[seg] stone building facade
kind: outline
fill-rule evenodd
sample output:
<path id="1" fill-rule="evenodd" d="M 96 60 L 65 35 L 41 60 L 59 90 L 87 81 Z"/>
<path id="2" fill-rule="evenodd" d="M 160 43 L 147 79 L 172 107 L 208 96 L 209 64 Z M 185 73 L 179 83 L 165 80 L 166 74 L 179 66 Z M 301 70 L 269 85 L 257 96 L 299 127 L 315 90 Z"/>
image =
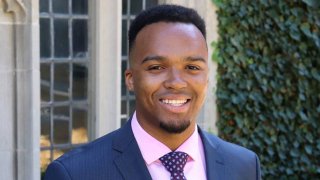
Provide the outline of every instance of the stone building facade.
<path id="1" fill-rule="evenodd" d="M 0 73 L 1 77 L 0 86 L 0 160 L 0 179 L 13 180 L 37 180 L 41 178 L 40 174 L 48 163 L 63 153 L 71 149 L 103 135 L 120 127 L 130 115 L 134 107 L 134 98 L 132 94 L 126 91 L 123 82 L 122 74 L 127 65 L 127 56 L 126 31 L 135 14 L 143 9 L 156 4 L 169 3 L 179 4 L 196 9 L 207 23 L 209 53 L 213 54 L 209 43 L 217 39 L 217 22 L 215 12 L 215 8 L 210 0 L 83 0 L 0 0 Z M 206 103 L 199 117 L 199 126 L 216 134 L 216 109 L 214 92 L 215 86 L 215 73 L 216 65 L 210 60 L 210 85 Z"/>

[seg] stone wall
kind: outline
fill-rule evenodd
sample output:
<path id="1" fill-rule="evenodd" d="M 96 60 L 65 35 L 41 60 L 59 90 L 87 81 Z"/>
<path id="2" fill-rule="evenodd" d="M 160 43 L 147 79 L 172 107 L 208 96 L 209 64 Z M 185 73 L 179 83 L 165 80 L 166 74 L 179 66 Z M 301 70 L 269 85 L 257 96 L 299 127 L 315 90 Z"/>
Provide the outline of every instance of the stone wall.
<path id="1" fill-rule="evenodd" d="M 1 116 L 0 121 L 0 158 L 2 162 L 0 165 L 0 179 L 4 179 L 8 180 L 15 179 L 36 179 L 40 178 L 39 159 L 40 110 L 40 97 L 39 64 L 38 15 L 38 1 L 34 0 L 25 1 L 15 0 L 2 0 L 0 3 L 0 38 L 1 42 L 0 53 L 0 73 L 1 77 L 0 86 L 0 112 Z"/>

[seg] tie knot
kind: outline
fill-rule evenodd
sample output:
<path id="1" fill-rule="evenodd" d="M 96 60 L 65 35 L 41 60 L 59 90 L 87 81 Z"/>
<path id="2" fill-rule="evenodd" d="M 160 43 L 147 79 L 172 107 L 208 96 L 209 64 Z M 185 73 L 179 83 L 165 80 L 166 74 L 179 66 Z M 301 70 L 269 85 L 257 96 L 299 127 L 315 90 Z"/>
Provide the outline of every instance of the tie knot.
<path id="1" fill-rule="evenodd" d="M 181 152 L 177 151 L 179 152 L 171 152 L 161 157 L 160 160 L 165 167 L 170 173 L 177 172 L 183 172 L 184 167 L 187 161 L 188 156 L 189 158 L 188 154 L 184 153 L 185 152 Z"/>

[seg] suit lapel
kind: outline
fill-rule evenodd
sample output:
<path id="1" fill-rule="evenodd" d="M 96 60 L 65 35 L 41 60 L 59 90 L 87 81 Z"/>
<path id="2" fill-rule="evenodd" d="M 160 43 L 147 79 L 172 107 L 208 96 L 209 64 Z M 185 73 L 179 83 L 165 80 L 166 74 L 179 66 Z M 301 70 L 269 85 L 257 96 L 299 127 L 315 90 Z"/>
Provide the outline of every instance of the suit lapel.
<path id="1" fill-rule="evenodd" d="M 115 137 L 113 143 L 113 148 L 117 153 L 118 151 L 119 155 L 114 161 L 119 170 L 123 176 L 125 180 L 139 180 L 143 179 L 147 180 L 149 179 L 151 180 L 151 175 L 150 175 L 137 143 L 134 137 L 131 127 L 131 120 L 126 123 L 126 124 L 120 131 L 118 136 Z"/>
<path id="2" fill-rule="evenodd" d="M 215 180 L 226 179 L 226 172 L 225 165 L 222 152 L 220 152 L 218 139 L 215 138 L 217 137 L 208 137 L 208 135 L 199 128 L 199 133 L 203 143 L 204 147 L 206 163 L 207 179 L 210 180 Z"/>
<path id="3" fill-rule="evenodd" d="M 148 180 L 152 179 L 150 174 L 147 168 L 137 143 L 134 137 L 131 127 L 131 120 L 126 123 L 126 124 L 115 137 L 113 143 L 113 148 L 115 152 L 119 154 L 114 161 L 117 167 L 123 176 L 127 180 L 142 180 L 140 179 Z M 209 136 L 199 128 L 199 133 L 203 143 L 206 162 L 207 180 L 218 180 L 227 178 L 226 173 L 226 166 L 223 158 L 223 154 L 219 148 L 219 140 L 213 136 Z"/>

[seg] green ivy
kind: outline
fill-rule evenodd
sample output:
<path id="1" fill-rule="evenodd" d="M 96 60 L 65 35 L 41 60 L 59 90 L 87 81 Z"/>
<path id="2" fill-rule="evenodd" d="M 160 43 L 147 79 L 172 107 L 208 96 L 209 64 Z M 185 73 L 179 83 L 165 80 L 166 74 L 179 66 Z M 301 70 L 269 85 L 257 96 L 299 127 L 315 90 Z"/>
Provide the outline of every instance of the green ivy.
<path id="1" fill-rule="evenodd" d="M 259 0 L 255 1 L 243 0 L 212 0 L 218 7 L 217 11 L 219 23 L 219 41 L 212 44 L 216 49 L 212 57 L 218 64 L 217 102 L 219 115 L 219 119 L 217 125 L 219 129 L 219 136 L 229 141 L 248 147 L 257 153 L 261 162 L 263 179 L 320 179 L 320 0 Z"/>

